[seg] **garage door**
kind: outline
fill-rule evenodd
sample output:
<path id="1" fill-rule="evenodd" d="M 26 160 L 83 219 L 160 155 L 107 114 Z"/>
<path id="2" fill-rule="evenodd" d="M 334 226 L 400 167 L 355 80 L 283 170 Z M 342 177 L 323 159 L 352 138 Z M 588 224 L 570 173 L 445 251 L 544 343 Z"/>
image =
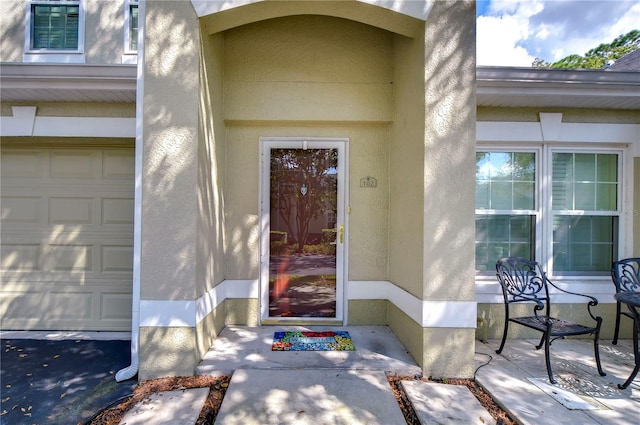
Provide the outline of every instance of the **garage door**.
<path id="1" fill-rule="evenodd" d="M 46 146 L 22 148 L 3 141 L 1 153 L 1 253 L 2 286 L 0 290 L 0 311 L 3 329 L 56 330 L 130 330 L 132 289 L 134 150 L 129 146 L 102 147 L 86 146 L 50 147 Z"/>

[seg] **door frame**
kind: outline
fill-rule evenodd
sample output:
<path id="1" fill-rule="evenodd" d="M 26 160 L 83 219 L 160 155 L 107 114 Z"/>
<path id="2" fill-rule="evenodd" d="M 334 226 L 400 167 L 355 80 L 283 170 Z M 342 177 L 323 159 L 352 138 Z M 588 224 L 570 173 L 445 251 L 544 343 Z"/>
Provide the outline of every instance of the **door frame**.
<path id="1" fill-rule="evenodd" d="M 259 202 L 259 242 L 260 258 L 259 297 L 259 324 L 284 323 L 288 322 L 318 324 L 340 322 L 346 326 L 347 310 L 347 291 L 348 263 L 347 259 L 348 247 L 348 172 L 348 138 L 298 137 L 260 137 L 260 179 Z M 270 220 L 270 179 L 271 149 L 283 149 L 338 149 L 338 183 L 336 225 L 339 230 L 341 223 L 344 227 L 343 242 L 339 242 L 340 236 L 337 236 L 336 253 L 336 318 L 316 317 L 269 317 L 269 276 Z"/>

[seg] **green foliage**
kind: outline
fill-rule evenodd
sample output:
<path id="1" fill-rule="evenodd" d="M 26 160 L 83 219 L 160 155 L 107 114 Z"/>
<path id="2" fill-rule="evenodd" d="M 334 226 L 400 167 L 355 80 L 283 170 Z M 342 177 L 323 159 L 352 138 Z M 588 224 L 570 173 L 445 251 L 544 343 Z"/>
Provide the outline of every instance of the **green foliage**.
<path id="1" fill-rule="evenodd" d="M 271 230 L 270 233 L 270 240 L 275 242 L 275 241 L 287 243 L 288 237 L 288 233 L 284 231 Z"/>
<path id="2" fill-rule="evenodd" d="M 335 228 L 331 228 L 333 229 L 322 229 L 322 239 L 323 243 L 329 243 L 336 242 L 337 229 Z"/>
<path id="3" fill-rule="evenodd" d="M 303 249 L 303 253 L 307 254 L 336 255 L 336 247 L 337 246 L 325 243 L 314 245 L 304 245 Z"/>
<path id="4" fill-rule="evenodd" d="M 617 37 L 610 43 L 602 44 L 590 50 L 583 56 L 573 54 L 561 59 L 555 63 L 550 63 L 540 58 L 536 58 L 532 64 L 532 67 L 537 68 L 572 69 L 601 69 L 605 67 L 608 61 L 616 60 L 640 48 L 640 30 L 633 30 L 628 33 Z"/>
<path id="5" fill-rule="evenodd" d="M 285 241 L 273 241 L 270 245 L 270 255 L 286 255 L 291 254 L 295 251 L 295 247 L 286 243 Z"/>

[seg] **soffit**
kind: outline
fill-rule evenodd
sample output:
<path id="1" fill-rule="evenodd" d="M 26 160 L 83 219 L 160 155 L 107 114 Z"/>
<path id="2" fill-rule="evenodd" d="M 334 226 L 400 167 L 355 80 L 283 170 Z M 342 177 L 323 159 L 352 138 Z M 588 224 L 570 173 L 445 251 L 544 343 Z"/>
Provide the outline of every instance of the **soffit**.
<path id="1" fill-rule="evenodd" d="M 624 109 L 640 109 L 640 72 L 602 70 L 556 70 L 529 68 L 478 67 L 476 72 L 477 82 L 477 105 L 488 107 L 527 107 L 550 108 L 558 107 L 569 108 Z"/>
<path id="2" fill-rule="evenodd" d="M 136 65 L 108 65 L 56 64 L 3 63 L 0 66 L 0 101 L 5 102 L 87 102 L 110 103 L 136 103 L 136 83 L 137 69 Z"/>
<path id="3" fill-rule="evenodd" d="M 612 109 L 640 109 L 640 72 L 602 70 L 549 70 L 526 68 L 478 67 L 476 72 L 477 82 L 477 105 L 488 107 L 530 107 L 549 108 L 558 107 Z M 65 65 L 14 63 L 2 63 L 0 67 L 0 100 L 4 102 L 83 102 L 134 103 L 136 99 L 136 76 L 137 70 L 135 65 Z"/>

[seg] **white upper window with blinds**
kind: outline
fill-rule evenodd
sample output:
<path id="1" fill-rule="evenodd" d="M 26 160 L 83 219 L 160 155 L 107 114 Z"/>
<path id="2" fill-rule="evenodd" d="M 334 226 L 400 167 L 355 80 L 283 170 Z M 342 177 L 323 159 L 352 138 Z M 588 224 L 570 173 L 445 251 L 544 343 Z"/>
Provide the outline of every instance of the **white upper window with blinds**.
<path id="1" fill-rule="evenodd" d="M 84 49 L 84 0 L 35 0 L 28 2 L 25 33 L 25 53 L 82 53 Z"/>

